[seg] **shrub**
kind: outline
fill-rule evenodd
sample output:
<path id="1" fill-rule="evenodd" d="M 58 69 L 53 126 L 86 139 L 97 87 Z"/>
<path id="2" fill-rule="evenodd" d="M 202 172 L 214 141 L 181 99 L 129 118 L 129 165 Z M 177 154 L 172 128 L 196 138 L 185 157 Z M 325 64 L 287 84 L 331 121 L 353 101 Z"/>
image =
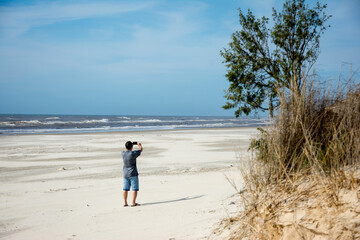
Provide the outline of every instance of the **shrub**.
<path id="1" fill-rule="evenodd" d="M 340 83 L 336 89 L 331 89 L 332 83 L 325 88 L 318 84 L 316 85 L 314 79 L 310 82 L 304 85 L 302 90 L 293 92 L 290 94 L 280 89 L 281 102 L 277 117 L 274 118 L 273 123 L 267 130 L 261 129 L 259 138 L 251 141 L 250 149 L 256 150 L 257 155 L 257 159 L 266 164 L 269 169 L 269 173 L 276 181 L 295 176 L 302 170 L 302 173 L 315 170 L 322 173 L 330 173 L 350 164 L 353 164 L 360 161 L 360 91 L 359 86 L 349 81 L 340 88 Z"/>

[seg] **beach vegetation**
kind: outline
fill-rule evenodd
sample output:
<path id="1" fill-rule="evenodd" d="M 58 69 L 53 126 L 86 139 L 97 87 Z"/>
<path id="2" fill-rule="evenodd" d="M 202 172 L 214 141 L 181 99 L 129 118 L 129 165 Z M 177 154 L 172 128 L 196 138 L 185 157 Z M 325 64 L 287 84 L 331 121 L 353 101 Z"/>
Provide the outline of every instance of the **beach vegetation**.
<path id="1" fill-rule="evenodd" d="M 226 227 L 231 230 L 225 239 L 359 239 L 360 205 L 359 197 L 360 187 L 360 83 L 358 72 L 350 70 L 348 75 L 341 74 L 337 80 L 322 81 L 312 68 L 319 54 L 319 43 L 321 35 L 329 27 L 326 23 L 330 16 L 325 14 L 326 5 L 321 5 L 318 1 L 312 9 L 302 0 L 286 0 L 280 13 L 273 9 L 274 26 L 268 29 L 268 18 L 257 19 L 250 10 L 245 14 L 239 13 L 242 29 L 234 33 L 228 49 L 224 49 L 221 53 L 228 69 L 226 76 L 230 86 L 225 96 L 229 100 L 224 109 L 237 108 L 234 115 L 247 114 L 254 110 L 268 110 L 271 114 L 271 124 L 265 128 L 259 128 L 259 135 L 251 141 L 249 149 L 253 156 L 250 160 L 242 161 L 241 171 L 245 188 L 237 191 L 242 199 L 242 210 L 236 218 L 232 218 Z"/>
<path id="2" fill-rule="evenodd" d="M 356 77 L 356 73 L 351 73 L 348 79 L 339 78 L 336 89 L 333 83 L 321 84 L 316 84 L 315 79 L 303 79 L 302 93 L 289 97 L 281 97 L 280 108 L 273 120 L 273 125 L 261 130 L 258 137 L 253 139 L 250 145 L 250 149 L 254 154 L 252 159 L 244 162 L 240 168 L 244 181 L 244 189 L 238 191 L 242 201 L 242 210 L 238 216 L 227 222 L 227 227 L 231 230 L 226 239 L 356 239 L 360 238 L 359 224 L 360 214 L 356 209 L 360 209 L 359 193 L 360 186 L 360 81 Z"/>

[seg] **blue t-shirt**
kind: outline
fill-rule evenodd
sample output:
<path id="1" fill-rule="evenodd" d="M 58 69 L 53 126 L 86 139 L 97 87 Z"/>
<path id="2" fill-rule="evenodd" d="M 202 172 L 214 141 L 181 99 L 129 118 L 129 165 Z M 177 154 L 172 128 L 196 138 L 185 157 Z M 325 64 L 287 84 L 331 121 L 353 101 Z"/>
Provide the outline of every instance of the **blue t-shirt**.
<path id="1" fill-rule="evenodd" d="M 141 150 L 137 150 L 135 151 L 124 151 L 122 152 L 123 164 L 123 177 L 126 178 L 131 177 L 138 176 L 138 173 L 136 163 L 136 158 L 141 155 Z"/>

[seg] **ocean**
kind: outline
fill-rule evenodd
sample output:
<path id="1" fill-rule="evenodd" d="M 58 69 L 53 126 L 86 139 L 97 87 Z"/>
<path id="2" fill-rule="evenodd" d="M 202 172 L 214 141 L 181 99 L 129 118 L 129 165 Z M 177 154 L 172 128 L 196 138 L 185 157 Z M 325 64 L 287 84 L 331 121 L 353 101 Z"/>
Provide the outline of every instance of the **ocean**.
<path id="1" fill-rule="evenodd" d="M 246 118 L 198 116 L 125 116 L 103 115 L 6 115 L 2 114 L 0 117 L 0 134 L 8 135 L 25 134 L 38 134 L 71 133 L 102 132 L 133 131 L 160 130 L 183 129 L 214 128 L 251 127 L 268 125 L 269 118 Z"/>

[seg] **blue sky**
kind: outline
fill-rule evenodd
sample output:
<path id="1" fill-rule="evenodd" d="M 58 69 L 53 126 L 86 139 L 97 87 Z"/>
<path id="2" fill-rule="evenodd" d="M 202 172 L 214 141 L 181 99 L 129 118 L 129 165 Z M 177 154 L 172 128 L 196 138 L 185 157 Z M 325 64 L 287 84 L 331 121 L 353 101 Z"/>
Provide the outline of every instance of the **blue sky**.
<path id="1" fill-rule="evenodd" d="M 271 16 L 271 7 L 280 8 L 283 1 L 268 0 L 182 1 L 79 1 L 0 1 L 0 113 L 51 114 L 108 114 L 133 115 L 234 115 L 232 110 L 225 111 L 221 107 L 225 102 L 224 91 L 229 86 L 224 76 L 226 71 L 218 52 L 229 43 L 231 33 L 239 29 L 237 8 L 250 9 L 258 16 Z M 329 22 L 332 26 L 321 39 L 321 53 L 316 67 L 320 73 L 327 76 L 337 76 L 343 63 L 352 63 L 353 70 L 360 67 L 360 0 L 330 0 L 326 11 L 333 16 Z"/>

